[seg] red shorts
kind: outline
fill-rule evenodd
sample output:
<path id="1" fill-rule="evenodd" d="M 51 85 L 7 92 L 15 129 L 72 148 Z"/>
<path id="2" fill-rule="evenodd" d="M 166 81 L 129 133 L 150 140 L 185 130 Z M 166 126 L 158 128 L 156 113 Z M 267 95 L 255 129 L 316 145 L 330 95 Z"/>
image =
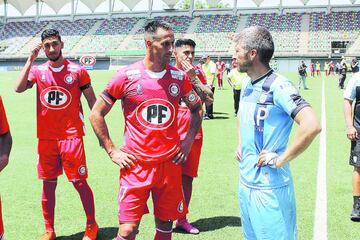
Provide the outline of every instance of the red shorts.
<path id="1" fill-rule="evenodd" d="M 195 141 L 194 141 L 190 152 L 187 158 L 187 160 L 182 166 L 182 174 L 192 177 L 197 177 L 198 175 L 198 171 L 199 163 L 201 152 L 203 139 L 201 138 L 199 139 L 195 139 Z"/>
<path id="2" fill-rule="evenodd" d="M 38 165 L 37 163 L 38 176 L 40 179 L 47 180 L 54 179 L 63 173 L 63 169 L 69 181 L 81 180 L 87 178 L 87 173 L 86 160 L 83 142 L 83 138 L 72 138 L 74 139 L 54 140 L 49 140 L 39 139 L 38 144 Z"/>
<path id="3" fill-rule="evenodd" d="M 0 200 L 0 239 L 2 239 L 4 233 L 3 222 L 2 217 L 2 213 L 1 198 Z"/>
<path id="4" fill-rule="evenodd" d="M 149 212 L 147 205 L 147 201 L 151 191 L 153 201 L 155 217 L 163 221 L 174 220 L 184 217 L 187 212 L 187 207 L 183 196 L 182 185 L 181 166 L 174 164 L 171 160 L 155 164 L 143 163 L 139 163 L 133 168 L 128 170 L 122 169 L 120 175 L 120 183 L 118 199 L 118 203 L 119 209 L 118 214 L 119 222 L 136 222 L 140 221 L 143 215 Z"/>
<path id="5" fill-rule="evenodd" d="M 220 80 L 224 79 L 223 78 L 223 73 L 218 73 L 217 75 L 217 79 Z"/>

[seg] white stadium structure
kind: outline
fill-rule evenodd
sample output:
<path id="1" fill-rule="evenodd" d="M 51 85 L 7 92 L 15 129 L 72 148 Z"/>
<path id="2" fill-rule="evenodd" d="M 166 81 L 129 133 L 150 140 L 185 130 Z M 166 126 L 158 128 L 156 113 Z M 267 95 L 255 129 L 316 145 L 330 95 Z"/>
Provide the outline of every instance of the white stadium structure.
<path id="1" fill-rule="evenodd" d="M 321 0 L 267 0 L 205 0 L 73 0 L 2 0 L 0 6 L 0 66 L 19 65 L 28 56 L 30 47 L 40 41 L 40 33 L 47 28 L 55 28 L 59 30 L 65 43 L 64 55 L 71 58 L 78 58 L 84 55 L 91 55 L 102 61 L 107 62 L 111 59 L 124 60 L 141 57 L 144 53 L 143 32 L 143 27 L 148 19 L 161 19 L 170 22 L 173 26 L 176 37 L 193 38 L 197 44 L 197 52 L 199 56 L 204 53 L 229 58 L 233 54 L 232 37 L 235 33 L 248 26 L 259 25 L 267 27 L 273 35 L 276 47 L 275 56 L 282 63 L 281 59 L 291 59 L 296 62 L 300 59 L 313 60 L 337 59 L 343 56 L 350 57 L 360 55 L 360 1 L 348 0 L 339 1 L 327 0 L 320 5 Z M 115 60 L 110 64 L 117 64 Z"/>

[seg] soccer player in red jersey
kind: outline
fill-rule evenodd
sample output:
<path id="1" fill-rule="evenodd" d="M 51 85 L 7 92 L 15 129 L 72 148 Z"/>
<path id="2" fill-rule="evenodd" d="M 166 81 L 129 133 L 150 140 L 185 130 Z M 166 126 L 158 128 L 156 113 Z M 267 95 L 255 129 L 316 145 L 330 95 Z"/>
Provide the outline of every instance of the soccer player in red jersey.
<path id="1" fill-rule="evenodd" d="M 63 170 L 78 192 L 87 218 L 84 240 L 95 240 L 98 230 L 98 226 L 95 220 L 95 213 L 93 193 L 86 180 L 87 176 L 87 169 L 83 141 L 84 130 L 83 113 L 80 98 L 83 93 L 91 110 L 96 100 L 89 75 L 84 68 L 64 58 L 62 52 L 64 44 L 58 31 L 54 29 L 47 29 L 42 32 L 41 37 L 42 42 L 32 49 L 31 53 L 16 82 L 15 88 L 16 92 L 23 92 L 36 84 L 37 88 L 37 126 L 38 148 L 38 177 L 43 180 L 42 207 L 46 230 L 40 239 L 47 240 L 56 238 L 54 226 L 55 191 L 57 184 L 57 177 L 62 174 Z M 37 66 L 32 66 L 42 48 L 49 61 Z"/>
<path id="2" fill-rule="evenodd" d="M 5 168 L 8 163 L 9 159 L 10 152 L 12 145 L 12 138 L 7 120 L 6 115 L 1 96 L 0 97 L 0 172 Z M 0 201 L 0 240 L 4 239 L 4 231 L 2 217 L 1 202 L 1 198 Z"/>
<path id="3" fill-rule="evenodd" d="M 153 202 L 156 228 L 154 240 L 170 240 L 172 236 L 172 225 L 174 220 L 184 217 L 187 211 L 181 184 L 181 164 L 185 162 L 201 123 L 202 110 L 200 98 L 193 90 L 188 77 L 181 71 L 169 64 L 172 55 L 174 44 L 174 34 L 170 25 L 166 22 L 153 20 L 145 25 L 145 38 L 146 54 L 144 59 L 121 69 L 112 79 L 96 102 L 90 114 L 90 120 L 94 130 L 104 148 L 113 162 L 120 166 L 120 184 L 118 201 L 119 207 L 119 229 L 116 240 L 122 239 L 131 240 L 135 239 L 142 216 L 148 212 L 147 201 L 151 192 Z M 110 136 L 105 121 L 105 117 L 119 98 L 122 102 L 122 108 L 125 121 L 124 144 L 120 149 L 116 148 Z M 178 131 L 177 117 L 179 105 L 181 98 L 191 110 L 191 120 L 187 135 L 181 143 Z"/>
<path id="4" fill-rule="evenodd" d="M 219 55 L 218 60 L 216 63 L 217 77 L 218 81 L 218 85 L 219 89 L 223 89 L 223 76 L 225 69 L 225 62 L 221 60 L 220 56 Z"/>
<path id="5" fill-rule="evenodd" d="M 190 39 L 178 39 L 175 43 L 175 49 L 174 53 L 176 61 L 175 66 L 179 69 L 183 70 L 189 78 L 192 84 L 193 88 L 204 103 L 208 104 L 212 104 L 213 100 L 213 94 L 210 88 L 206 86 L 206 77 L 200 67 L 194 67 L 193 62 L 195 55 L 195 49 L 196 43 Z M 189 208 L 189 205 L 192 193 L 192 186 L 193 178 L 197 176 L 200 157 L 203 139 L 202 129 L 200 128 L 196 136 L 190 152 L 185 163 L 182 166 L 182 182 L 185 201 Z M 178 113 L 178 125 L 179 127 L 178 132 L 182 141 L 185 137 L 189 127 L 191 114 L 189 108 L 181 100 Z M 182 229 L 191 234 L 198 234 L 199 230 L 190 224 L 185 216 L 182 218 L 177 220 L 176 227 Z"/>

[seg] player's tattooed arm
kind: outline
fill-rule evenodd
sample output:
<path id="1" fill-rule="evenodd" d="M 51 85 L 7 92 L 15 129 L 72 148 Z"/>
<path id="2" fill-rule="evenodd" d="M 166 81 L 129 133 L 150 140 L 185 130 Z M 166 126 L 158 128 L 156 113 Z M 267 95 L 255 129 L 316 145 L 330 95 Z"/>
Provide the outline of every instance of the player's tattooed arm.
<path id="1" fill-rule="evenodd" d="M 191 83 L 193 88 L 203 102 L 205 102 L 206 105 L 211 105 L 213 102 L 213 94 L 209 87 L 208 87 L 201 83 L 201 81 L 197 77 L 193 79 L 192 78 Z"/>
<path id="2" fill-rule="evenodd" d="M 116 164 L 120 166 L 120 168 L 129 168 L 135 166 L 136 159 L 133 155 L 126 153 L 116 148 L 113 142 L 110 137 L 107 125 L 105 121 L 105 117 L 112 108 L 112 104 L 107 103 L 104 99 L 100 97 L 96 101 L 93 107 L 89 116 L 90 121 L 94 131 L 99 140 L 100 144 L 105 150 L 108 154 L 111 160 Z"/>
<path id="3" fill-rule="evenodd" d="M 39 43 L 39 44 L 33 47 L 31 51 L 30 55 L 27 60 L 24 66 L 20 72 L 15 84 L 15 91 L 19 93 L 23 92 L 28 89 L 32 87 L 32 82 L 28 80 L 29 73 L 33 63 L 37 57 L 42 47 L 42 43 Z"/>
<path id="4" fill-rule="evenodd" d="M 206 105 L 211 105 L 213 101 L 213 94 L 211 90 L 207 87 L 201 83 L 201 82 L 197 76 L 194 66 L 192 64 L 185 60 L 181 61 L 182 68 L 183 70 L 187 75 L 189 77 L 192 84 L 193 88 L 200 98 L 204 101 Z"/>

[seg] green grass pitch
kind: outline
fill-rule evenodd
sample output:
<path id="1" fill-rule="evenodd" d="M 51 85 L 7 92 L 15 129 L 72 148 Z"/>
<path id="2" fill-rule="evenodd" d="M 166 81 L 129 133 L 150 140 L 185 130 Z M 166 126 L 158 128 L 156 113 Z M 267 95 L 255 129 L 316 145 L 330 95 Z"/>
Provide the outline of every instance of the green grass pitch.
<path id="1" fill-rule="evenodd" d="M 236 146 L 236 120 L 233 113 L 232 89 L 225 83 L 225 90 L 216 90 L 214 109 L 216 119 L 203 122 L 204 142 L 198 178 L 194 182 L 193 196 L 188 217 L 202 232 L 197 236 L 188 235 L 176 230 L 173 236 L 173 240 L 199 240 L 242 239 L 237 193 L 238 177 L 238 163 L 233 159 Z M 36 169 L 36 140 L 35 88 L 20 94 L 14 93 L 13 86 L 18 72 L 0 72 L 0 94 L 3 98 L 14 141 L 9 165 L 0 175 L 0 189 L 3 207 L 3 215 L 6 239 L 27 240 L 37 239 L 44 231 L 40 200 L 42 184 L 37 178 Z M 351 178 L 352 169 L 348 164 L 349 142 L 346 138 L 342 104 L 342 92 L 337 87 L 337 77 L 331 77 L 326 80 L 327 158 L 328 224 L 328 239 L 358 239 L 357 224 L 350 221 L 349 216 L 352 207 Z M 119 168 L 113 164 L 102 149 L 98 146 L 98 142 L 87 119 L 88 113 L 87 104 L 83 104 L 85 110 L 87 133 L 85 137 L 85 143 L 89 174 L 89 183 L 94 193 L 97 220 L 100 226 L 99 240 L 111 240 L 117 233 L 117 199 Z M 309 149 L 291 163 L 296 190 L 299 239 L 312 239 L 313 232 L 316 192 L 316 179 L 319 148 L 319 138 L 316 139 Z M 55 226 L 59 239 L 68 240 L 82 239 L 85 225 L 85 217 L 77 192 L 64 176 L 60 176 L 56 195 Z M 123 120 L 119 101 L 107 117 L 111 137 L 119 147 L 122 142 Z M 310 90 L 301 92 L 305 99 L 310 102 L 320 119 L 321 109 L 321 78 L 309 78 L 308 83 Z M 98 96 L 115 71 L 91 71 L 93 86 Z M 152 239 L 154 231 L 153 214 L 144 215 L 140 228 L 140 232 L 137 239 Z M 297 82 L 297 73 L 289 73 L 285 75 Z M 149 200 L 150 211 L 152 204 Z"/>

